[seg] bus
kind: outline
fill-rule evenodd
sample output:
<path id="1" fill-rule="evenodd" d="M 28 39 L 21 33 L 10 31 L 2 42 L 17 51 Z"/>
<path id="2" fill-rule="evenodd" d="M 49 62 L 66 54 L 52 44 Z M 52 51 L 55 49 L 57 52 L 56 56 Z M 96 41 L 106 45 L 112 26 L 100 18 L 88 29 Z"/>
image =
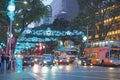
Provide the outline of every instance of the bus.
<path id="1" fill-rule="evenodd" d="M 84 50 L 85 52 L 84 57 L 89 58 L 91 60 L 92 64 L 97 64 L 112 65 L 120 65 L 120 40 L 107 40 L 105 41 L 94 42 L 88 43 L 86 44 L 86 48 Z"/>

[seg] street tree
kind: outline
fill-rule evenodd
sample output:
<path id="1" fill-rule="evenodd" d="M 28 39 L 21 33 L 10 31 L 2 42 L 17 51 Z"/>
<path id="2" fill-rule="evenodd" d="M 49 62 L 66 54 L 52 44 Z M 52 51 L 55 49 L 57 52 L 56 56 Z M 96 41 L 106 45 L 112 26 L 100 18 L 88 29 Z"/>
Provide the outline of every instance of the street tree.
<path id="1" fill-rule="evenodd" d="M 69 21 L 64 19 L 58 18 L 56 18 L 53 23 L 53 28 L 57 30 L 65 30 L 70 27 L 69 25 Z"/>
<path id="2" fill-rule="evenodd" d="M 41 0 L 26 0 L 27 2 L 27 4 L 25 4 L 21 3 L 21 0 L 20 0 L 17 2 L 16 3 L 15 17 L 14 24 L 15 29 L 16 28 L 20 28 L 21 30 L 21 32 L 23 32 L 26 26 L 27 27 L 31 22 L 35 22 L 39 21 L 40 23 L 41 18 L 45 15 L 47 15 L 48 9 L 47 11 L 47 6 L 44 6 L 44 5 Z"/>
<path id="3" fill-rule="evenodd" d="M 9 24 L 9 19 L 7 15 L 6 14 L 6 10 L 7 6 L 6 2 L 7 4 L 8 0 L 1 0 L 0 5 L 0 45 L 2 42 L 2 44 L 6 44 L 7 40 L 7 32 Z M 6 47 L 4 47 L 1 45 L 3 49 L 4 48 Z M 3 5 L 4 5 L 4 6 L 3 7 Z"/>
<path id="4" fill-rule="evenodd" d="M 24 4 L 23 1 L 25 0 L 15 0 L 15 5 L 16 9 L 15 10 L 15 14 L 13 24 L 12 26 L 13 30 L 13 34 L 16 39 L 17 39 L 17 36 L 18 38 L 27 26 L 28 25 L 32 22 L 40 21 L 43 16 L 43 15 L 47 14 L 48 11 L 46 5 L 45 7 L 41 0 L 26 0 L 27 2 L 27 4 Z M 4 26 L 8 28 L 7 30 L 9 30 L 9 24 L 10 20 L 7 14 L 7 8 L 9 0 L 1 0 L 0 5 L 0 27 L 3 27 Z M 5 33 L 8 34 L 7 33 L 6 29 L 4 33 L 4 31 L 3 29 L 2 32 L 0 30 L 0 34 Z M 7 39 L 2 37 L 5 37 L 8 35 L 2 35 L 0 39 Z M 18 31 L 20 32 L 15 32 L 15 29 Z M 3 40 L 6 41 L 8 40 Z"/>

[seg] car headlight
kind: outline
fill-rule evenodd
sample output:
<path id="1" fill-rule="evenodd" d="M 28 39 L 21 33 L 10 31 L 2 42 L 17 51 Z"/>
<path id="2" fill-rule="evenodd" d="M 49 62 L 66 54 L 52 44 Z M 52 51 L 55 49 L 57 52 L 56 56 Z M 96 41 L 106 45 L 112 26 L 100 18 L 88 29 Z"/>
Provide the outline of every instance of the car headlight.
<path id="1" fill-rule="evenodd" d="M 110 63 L 113 63 L 112 59 L 111 61 L 110 59 Z"/>
<path id="2" fill-rule="evenodd" d="M 93 66 L 92 62 L 90 65 L 91 66 Z"/>
<path id="3" fill-rule="evenodd" d="M 87 66 L 87 63 L 84 63 L 84 66 Z"/>
<path id="4" fill-rule="evenodd" d="M 24 63 L 27 63 L 27 61 L 24 61 Z"/>
<path id="5" fill-rule="evenodd" d="M 69 62 L 69 59 L 67 59 L 67 62 Z"/>
<path id="6" fill-rule="evenodd" d="M 47 61 L 44 61 L 44 63 L 47 63 Z"/>
<path id="7" fill-rule="evenodd" d="M 59 61 L 62 62 L 62 60 Z"/>
<path id="8" fill-rule="evenodd" d="M 39 59 L 34 59 L 35 62 L 39 61 L 37 60 Z"/>

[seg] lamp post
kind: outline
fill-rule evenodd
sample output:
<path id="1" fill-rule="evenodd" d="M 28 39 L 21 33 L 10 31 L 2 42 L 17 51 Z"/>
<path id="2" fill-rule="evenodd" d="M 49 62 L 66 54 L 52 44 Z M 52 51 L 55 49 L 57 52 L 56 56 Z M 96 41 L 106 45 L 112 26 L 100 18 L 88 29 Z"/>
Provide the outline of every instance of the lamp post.
<path id="1" fill-rule="evenodd" d="M 9 52 L 11 65 L 11 72 L 13 70 L 13 66 L 12 55 L 12 49 L 11 48 L 12 44 L 11 46 L 12 42 L 12 36 L 13 38 L 12 29 L 12 21 L 14 20 L 14 16 L 15 6 L 14 0 L 10 0 L 8 5 L 7 9 L 9 12 L 7 14 L 10 19 L 10 23 L 9 34 Z"/>

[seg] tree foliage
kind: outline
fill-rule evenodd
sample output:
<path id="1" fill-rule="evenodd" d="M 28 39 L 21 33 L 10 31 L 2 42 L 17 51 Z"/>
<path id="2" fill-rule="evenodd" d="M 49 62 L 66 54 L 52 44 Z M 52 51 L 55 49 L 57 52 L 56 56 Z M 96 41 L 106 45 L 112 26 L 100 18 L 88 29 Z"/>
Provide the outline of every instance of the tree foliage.
<path id="1" fill-rule="evenodd" d="M 69 27 L 69 21 L 64 19 L 60 19 L 58 18 L 54 20 L 53 24 L 53 28 L 57 30 L 65 30 L 69 29 L 70 25 Z"/>
<path id="2" fill-rule="evenodd" d="M 22 28 L 22 32 L 26 26 L 32 22 L 40 21 L 43 16 L 43 15 L 47 14 L 48 10 L 47 12 L 47 7 L 45 6 L 44 5 L 41 1 L 42 0 L 26 0 L 27 2 L 27 4 L 19 3 L 20 2 L 22 1 L 20 0 L 19 0 L 18 4 L 17 2 L 16 5 L 15 18 L 14 23 L 16 24 L 17 22 L 18 26 L 16 27 L 21 27 Z"/>
<path id="3" fill-rule="evenodd" d="M 8 19 L 6 8 L 7 10 L 7 4 L 9 3 L 6 3 L 10 0 L 1 0 L 0 3 L 0 27 L 7 26 L 9 25 L 9 17 Z"/>
<path id="4" fill-rule="evenodd" d="M 9 24 L 9 19 L 7 15 L 6 16 L 6 12 L 7 4 L 6 4 L 8 0 L 1 0 L 0 5 L 0 43 L 2 43 L 6 44 L 7 40 L 7 31 L 8 29 L 7 28 Z M 4 5 L 4 6 L 3 7 L 3 5 Z"/>
<path id="5" fill-rule="evenodd" d="M 26 0 L 27 2 L 27 4 L 22 3 L 25 1 L 23 0 L 15 0 L 15 14 L 13 23 L 12 27 L 13 29 L 12 29 L 14 36 L 14 37 L 18 38 L 17 37 L 21 35 L 21 34 L 24 30 L 26 26 L 32 22 L 40 21 L 43 16 L 43 15 L 47 14 L 48 11 L 46 5 L 45 7 L 41 0 Z M 1 0 L 0 3 L 0 27 L 5 27 L 5 30 L 1 30 L 4 28 L 0 28 L 1 29 L 0 34 L 4 34 L 3 33 L 7 34 L 7 30 L 9 29 L 10 21 L 10 20 L 7 14 L 8 12 L 7 8 L 8 6 L 8 2 L 11 0 Z M 2 41 L 7 41 L 6 38 L 7 35 L 0 35 L 0 39 L 2 39 Z M 14 29 L 21 29 L 22 30 L 18 33 L 15 32 Z M 8 28 L 6 31 L 6 27 Z"/>

